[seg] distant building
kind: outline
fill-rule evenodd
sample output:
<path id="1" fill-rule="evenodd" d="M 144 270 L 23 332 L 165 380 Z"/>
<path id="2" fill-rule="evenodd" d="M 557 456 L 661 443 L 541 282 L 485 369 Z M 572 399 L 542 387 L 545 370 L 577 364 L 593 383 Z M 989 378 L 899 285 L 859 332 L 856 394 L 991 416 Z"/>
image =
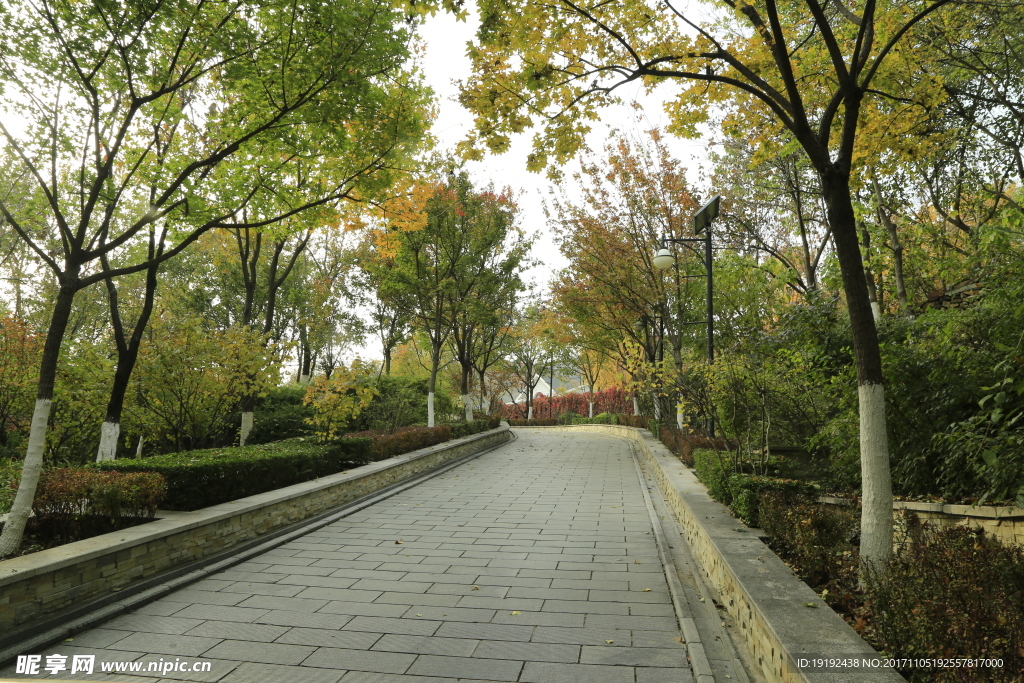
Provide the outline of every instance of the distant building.
<path id="1" fill-rule="evenodd" d="M 549 383 L 550 375 L 546 377 L 537 376 L 537 381 L 533 393 L 534 398 L 541 394 L 548 396 L 572 393 L 586 393 L 587 387 L 579 383 L 579 378 L 565 378 L 556 374 L 554 377 L 554 391 Z M 506 404 L 517 404 L 524 403 L 527 397 L 525 387 L 519 387 L 519 392 L 512 401 L 505 401 Z M 511 389 L 506 396 L 511 396 Z"/>

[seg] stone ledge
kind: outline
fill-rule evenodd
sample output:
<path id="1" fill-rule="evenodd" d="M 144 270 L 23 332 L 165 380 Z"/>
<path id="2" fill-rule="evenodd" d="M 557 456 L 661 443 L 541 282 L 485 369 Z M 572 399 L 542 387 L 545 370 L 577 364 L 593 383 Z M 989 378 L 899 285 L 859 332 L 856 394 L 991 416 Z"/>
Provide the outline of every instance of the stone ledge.
<path id="1" fill-rule="evenodd" d="M 493 430 L 455 440 L 329 476 L 194 511 L 173 513 L 162 519 L 131 528 L 0 562 L 0 633 L 95 597 L 120 591 L 141 580 L 221 552 L 243 542 L 251 540 L 358 499 L 456 459 L 507 441 L 512 434 L 505 424 Z"/>
<path id="2" fill-rule="evenodd" d="M 723 505 L 711 499 L 695 475 L 646 430 L 614 425 L 572 425 L 559 428 L 568 431 L 589 431 L 617 436 L 635 442 L 640 457 L 650 469 L 665 499 L 676 514 L 693 553 L 705 576 L 718 592 L 725 607 L 733 617 L 767 680 L 789 683 L 841 683 L 868 680 L 881 683 L 894 683 L 905 680 L 894 670 L 878 669 L 869 673 L 843 672 L 816 673 L 800 671 L 795 658 L 809 656 L 878 658 L 878 654 L 804 583 L 748 528 Z"/>

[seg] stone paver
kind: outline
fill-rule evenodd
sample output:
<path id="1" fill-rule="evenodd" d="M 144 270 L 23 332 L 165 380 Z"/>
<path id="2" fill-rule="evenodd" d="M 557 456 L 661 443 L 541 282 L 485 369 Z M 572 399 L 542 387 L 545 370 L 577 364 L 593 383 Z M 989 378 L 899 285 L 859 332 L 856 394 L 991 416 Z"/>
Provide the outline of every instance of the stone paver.
<path id="1" fill-rule="evenodd" d="M 149 604 L 38 654 L 95 654 L 98 661 L 141 662 L 143 674 L 134 681 L 182 680 L 242 683 L 267 680 L 324 683 L 375 683 L 492 681 L 622 683 L 692 680 L 634 464 L 625 441 L 602 435 L 521 430 L 518 440 L 424 483 Z M 147 673 L 146 665 L 162 661 L 210 662 L 210 672 Z M 90 680 L 129 680 L 97 671 Z M 0 675 L 18 677 L 10 665 Z"/>

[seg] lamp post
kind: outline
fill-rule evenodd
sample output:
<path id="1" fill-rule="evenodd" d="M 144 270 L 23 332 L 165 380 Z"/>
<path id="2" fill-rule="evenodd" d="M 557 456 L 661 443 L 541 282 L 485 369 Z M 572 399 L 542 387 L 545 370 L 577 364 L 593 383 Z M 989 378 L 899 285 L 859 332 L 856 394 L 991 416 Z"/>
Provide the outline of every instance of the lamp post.
<path id="1" fill-rule="evenodd" d="M 707 324 L 707 358 L 710 366 L 714 361 L 713 282 L 712 257 L 712 238 L 711 223 L 718 216 L 721 197 L 716 195 L 702 207 L 694 216 L 694 235 L 700 235 L 703 231 L 704 237 L 686 238 L 661 238 L 661 248 L 653 258 L 653 265 L 660 270 L 671 268 L 675 262 L 675 257 L 668 248 L 668 243 L 682 243 L 700 256 L 700 252 L 691 245 L 695 243 L 703 243 L 704 248 L 703 259 L 705 267 L 705 275 L 687 275 L 683 278 L 705 277 L 707 286 L 707 320 L 682 324 Z M 712 413 L 709 417 L 708 433 L 713 439 L 715 435 L 714 417 Z"/>

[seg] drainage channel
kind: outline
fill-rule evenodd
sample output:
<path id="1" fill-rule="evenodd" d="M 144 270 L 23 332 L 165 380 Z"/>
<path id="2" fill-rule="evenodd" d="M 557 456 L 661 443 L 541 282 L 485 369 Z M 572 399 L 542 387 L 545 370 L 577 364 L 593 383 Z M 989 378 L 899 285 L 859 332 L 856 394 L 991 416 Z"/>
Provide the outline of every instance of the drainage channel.
<path id="1" fill-rule="evenodd" d="M 763 683 L 764 678 L 753 665 L 753 658 L 747 651 L 745 643 L 735 643 L 730 632 L 735 632 L 729 616 L 705 581 L 691 554 L 687 543 L 680 533 L 676 518 L 665 502 L 655 482 L 651 479 L 637 454 L 633 443 L 627 440 L 651 522 L 672 600 L 694 678 L 697 683 Z"/>
<path id="2" fill-rule="evenodd" d="M 514 431 L 508 430 L 511 436 L 509 440 L 467 455 L 312 518 L 241 544 L 229 550 L 138 583 L 122 591 L 91 600 L 71 610 L 50 616 L 34 625 L 22 627 L 0 639 L 0 666 L 10 662 L 20 654 L 51 645 L 160 598 L 172 592 L 337 521 L 434 478 L 483 455 L 514 442 L 517 438 Z"/>

